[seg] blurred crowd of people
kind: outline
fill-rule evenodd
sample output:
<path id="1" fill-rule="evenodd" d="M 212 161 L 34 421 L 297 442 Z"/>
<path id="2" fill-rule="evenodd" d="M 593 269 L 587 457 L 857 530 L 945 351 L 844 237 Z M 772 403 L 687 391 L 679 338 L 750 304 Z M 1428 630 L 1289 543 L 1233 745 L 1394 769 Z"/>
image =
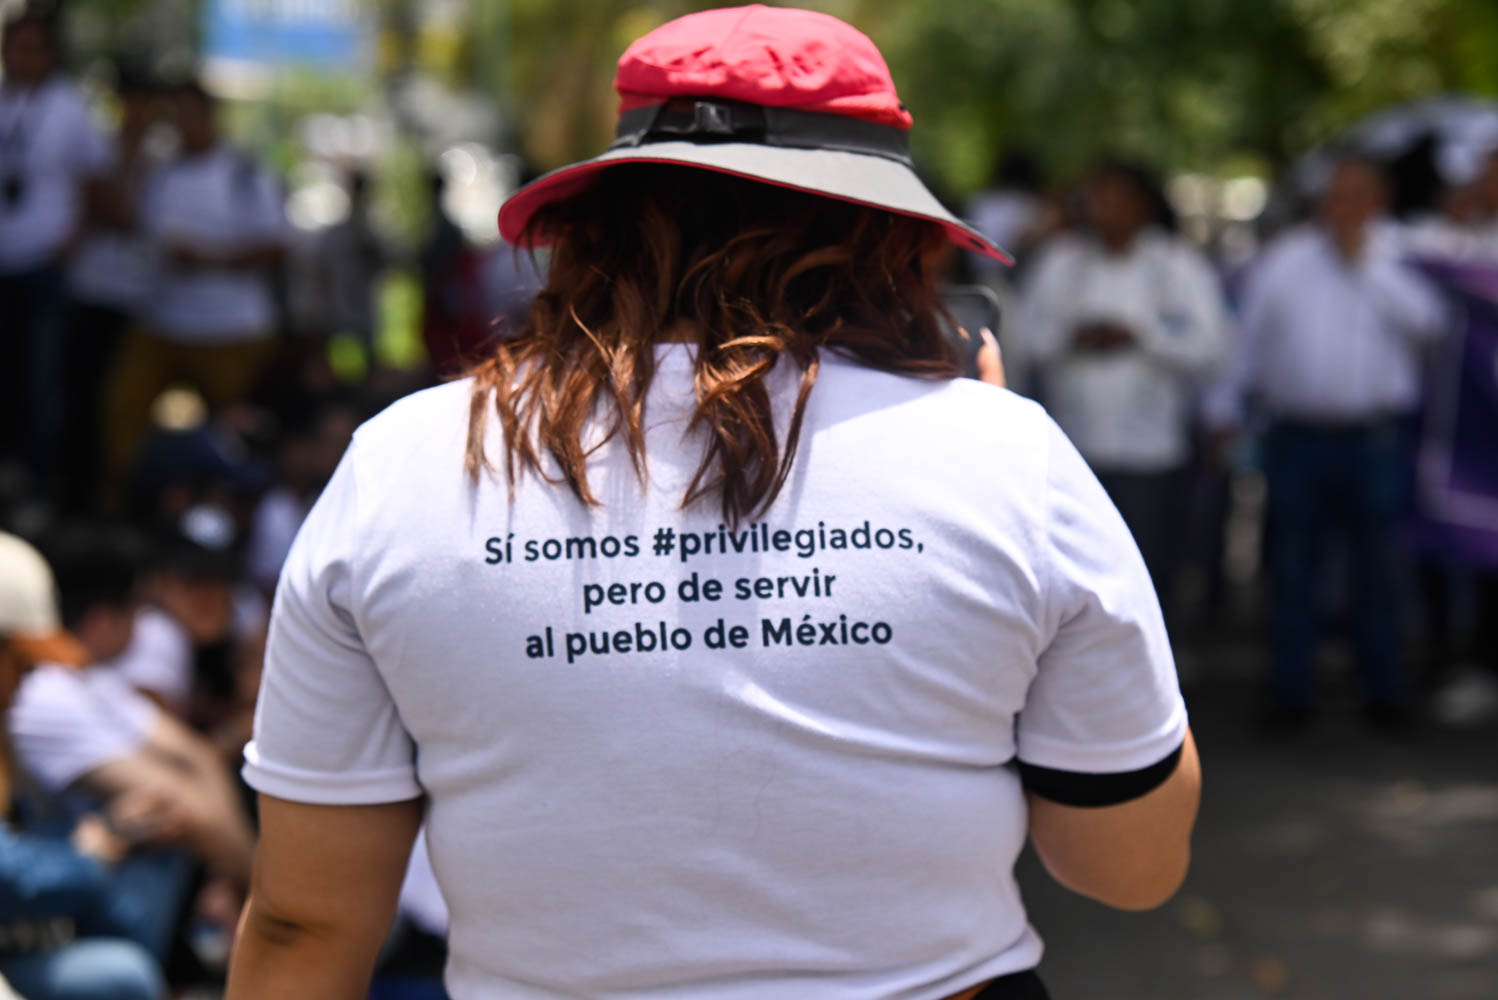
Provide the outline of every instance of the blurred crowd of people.
<path id="1" fill-rule="evenodd" d="M 1046 188 L 1028 157 L 1011 157 L 969 213 L 991 236 L 1016 248 L 1020 266 L 1011 274 L 980 268 L 971 276 L 998 288 L 1010 303 L 1002 342 L 1015 387 L 1040 399 L 1087 458 L 1135 535 L 1178 638 L 1186 629 L 1177 572 L 1188 561 L 1200 572 L 1196 614 L 1221 610 L 1225 530 L 1234 477 L 1250 476 L 1265 485 L 1260 551 L 1267 588 L 1267 682 L 1261 722 L 1270 732 L 1294 732 L 1312 723 L 1322 702 L 1316 670 L 1321 640 L 1335 624 L 1352 639 L 1368 723 L 1401 732 L 1430 717 L 1446 724 L 1474 724 L 1498 715 L 1498 569 L 1483 551 L 1431 551 L 1413 543 L 1407 526 L 1421 514 L 1416 445 L 1430 395 L 1431 371 L 1451 367 L 1465 314 L 1428 271 L 1433 261 L 1498 266 L 1498 147 L 1497 143 L 1480 168 L 1422 199 L 1438 209 L 1396 219 L 1390 176 L 1382 164 L 1350 152 L 1331 163 L 1300 220 L 1262 234 L 1258 251 L 1232 267 L 1184 237 L 1158 179 L 1141 164 L 1102 161 L 1079 188 L 1058 194 Z M 1498 539 L 1498 517 L 1475 526 Z M 1454 614 L 1455 593 L 1470 614 Z"/>
<path id="2" fill-rule="evenodd" d="M 0 977 L 27 1000 L 154 1000 L 220 979 L 247 884 L 254 841 L 253 802 L 237 776 L 252 718 L 271 599 L 282 562 L 302 519 L 334 470 L 357 424 L 392 399 L 455 369 L 490 330 L 475 318 L 490 308 L 481 256 L 444 216 L 420 256 L 435 370 L 400 372 L 379 368 L 375 350 L 379 285 L 385 271 L 403 262 L 368 220 L 367 177 L 350 171 L 348 216 L 308 244 L 288 227 L 281 184 L 268 167 L 221 135 L 215 100 L 194 80 L 162 81 L 123 68 L 103 109 L 61 71 L 53 21 L 25 13 L 4 26 L 0 109 L 0 674 L 7 735 L 0 761 Z M 423 851 L 418 850 L 378 989 L 391 998 L 439 996 L 446 913 Z M 349 335 L 363 352 L 362 379 L 339 379 L 327 357 L 332 335 Z"/>
<path id="3" fill-rule="evenodd" d="M 0 693 L 9 731 L 0 769 L 0 973 L 28 999 L 164 997 L 165 984 L 210 980 L 222 964 L 249 872 L 254 816 L 236 772 L 251 723 L 270 600 L 290 542 L 361 420 L 397 396 L 454 371 L 523 311 L 541 280 L 527 256 L 475 250 L 442 210 L 442 175 L 432 173 L 433 231 L 419 252 L 402 255 L 370 220 L 371 178 L 349 171 L 347 216 L 311 241 L 292 239 L 277 177 L 220 133 L 214 99 L 193 80 L 167 84 L 124 69 L 117 78 L 111 130 L 60 67 L 50 21 L 26 15 L 5 25 L 0 112 L 0 524 Z M 1406 546 L 1403 528 L 1414 504 L 1412 443 L 1430 361 L 1452 332 L 1453 310 L 1411 259 L 1420 255 L 1498 258 L 1498 162 L 1445 194 L 1440 214 L 1397 224 L 1379 165 L 1352 157 L 1335 165 L 1306 221 L 1271 236 L 1248 264 L 1228 269 L 1179 233 L 1169 201 L 1149 169 L 1121 160 L 1104 161 L 1074 190 L 1050 186 L 1032 159 L 1011 155 L 967 214 L 1019 260 L 1013 272 L 963 260 L 953 280 L 990 285 L 1006 303 L 1001 338 L 1012 387 L 1041 399 L 1095 470 L 1137 539 L 1178 638 L 1223 589 L 1223 543 L 1234 478 L 1259 470 L 1267 483 L 1263 551 L 1269 595 L 1265 723 L 1278 732 L 1309 725 L 1317 708 L 1316 651 L 1328 623 L 1344 625 L 1358 656 L 1367 720 L 1383 728 L 1406 729 L 1429 702 L 1445 721 L 1475 721 L 1498 709 L 1498 567 L 1447 562 Z M 381 996 L 438 996 L 445 911 L 420 849 L 380 986 Z M 379 282 L 396 265 L 420 274 L 426 368 L 396 373 L 378 364 Z M 360 346 L 362 377 L 341 379 L 327 360 L 334 334 Z M 1188 607 L 1177 586 L 1186 560 L 1205 568 L 1208 599 Z M 1415 672 L 1407 628 L 1422 621 L 1429 665 Z M 1453 675 L 1448 668 L 1468 658 L 1483 668 Z M 1455 593 L 1476 610 L 1452 614 Z"/>

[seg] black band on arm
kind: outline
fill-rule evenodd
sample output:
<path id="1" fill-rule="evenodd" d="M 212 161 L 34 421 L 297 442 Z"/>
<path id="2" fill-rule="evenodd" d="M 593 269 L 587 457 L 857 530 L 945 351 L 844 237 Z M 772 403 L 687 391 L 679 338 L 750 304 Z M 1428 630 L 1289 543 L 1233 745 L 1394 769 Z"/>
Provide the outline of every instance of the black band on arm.
<path id="1" fill-rule="evenodd" d="M 1062 805 L 1077 807 L 1102 807 L 1120 804 L 1143 796 L 1161 785 L 1173 775 L 1180 761 L 1183 744 L 1159 762 L 1135 771 L 1102 773 L 1083 773 L 1041 767 L 1017 761 L 1020 777 L 1026 790 L 1040 797 Z"/>

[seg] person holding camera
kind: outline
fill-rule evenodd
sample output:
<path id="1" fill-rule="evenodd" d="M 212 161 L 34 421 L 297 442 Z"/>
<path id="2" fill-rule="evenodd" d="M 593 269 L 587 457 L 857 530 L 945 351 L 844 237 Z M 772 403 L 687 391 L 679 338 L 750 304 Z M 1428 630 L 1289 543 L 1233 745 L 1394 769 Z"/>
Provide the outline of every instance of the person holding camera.
<path id="1" fill-rule="evenodd" d="M 1179 549 L 1195 396 L 1224 357 L 1230 340 L 1230 320 L 1222 287 L 1206 258 L 1175 231 L 1173 213 L 1153 172 L 1129 161 L 1109 160 L 1096 166 L 1083 189 L 1087 227 L 1055 238 L 1036 263 L 1023 294 L 1021 334 L 1041 375 L 1046 406 L 1089 464 L 1128 524 L 1170 619 Z"/>

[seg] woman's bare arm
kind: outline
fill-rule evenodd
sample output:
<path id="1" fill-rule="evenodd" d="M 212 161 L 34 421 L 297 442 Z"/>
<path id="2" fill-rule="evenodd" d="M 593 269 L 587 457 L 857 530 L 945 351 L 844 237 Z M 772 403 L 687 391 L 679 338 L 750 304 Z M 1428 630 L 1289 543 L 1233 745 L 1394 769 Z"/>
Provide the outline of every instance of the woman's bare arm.
<path id="1" fill-rule="evenodd" d="M 1048 872 L 1067 888 L 1111 906 L 1127 910 L 1148 910 L 1163 904 L 1180 888 L 1190 863 L 1190 839 L 1200 798 L 1201 769 L 1193 737 L 1188 731 L 1176 770 L 1164 783 L 1137 799 L 1112 806 L 1092 808 L 1061 805 L 1031 794 L 1029 798 L 1031 839 Z"/>
<path id="2" fill-rule="evenodd" d="M 260 799 L 261 834 L 249 900 L 242 918 L 232 960 L 226 1000 L 364 1000 L 380 948 L 392 922 L 411 847 L 423 817 L 423 800 L 368 806 L 330 806 L 299 804 L 262 795 Z"/>

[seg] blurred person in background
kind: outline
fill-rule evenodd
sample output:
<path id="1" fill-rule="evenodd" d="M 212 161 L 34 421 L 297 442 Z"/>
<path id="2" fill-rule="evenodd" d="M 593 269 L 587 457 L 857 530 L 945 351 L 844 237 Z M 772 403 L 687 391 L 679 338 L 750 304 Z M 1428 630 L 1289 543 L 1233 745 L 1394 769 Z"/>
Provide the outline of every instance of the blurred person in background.
<path id="1" fill-rule="evenodd" d="M 1439 187 L 1429 211 L 1420 212 L 1399 224 L 1399 230 L 1408 252 L 1413 256 L 1452 260 L 1498 260 L 1498 233 L 1494 226 L 1493 206 L 1488 205 L 1488 154 L 1482 145 L 1453 145 L 1440 148 L 1433 154 Z"/>
<path id="2" fill-rule="evenodd" d="M 153 407 L 151 432 L 136 450 L 124 487 L 126 517 L 134 524 L 145 526 L 167 524 L 198 503 L 211 502 L 239 514 L 247 513 L 249 504 L 267 484 L 269 465 L 257 446 L 266 429 L 264 413 L 251 404 L 235 407 L 211 419 L 201 397 L 187 389 L 174 389 L 162 394 Z"/>
<path id="3" fill-rule="evenodd" d="M 1325 187 L 1314 223 L 1287 232 L 1270 245 L 1249 276 L 1242 305 L 1242 330 L 1234 372 L 1242 393 L 1256 395 L 1271 421 L 1263 446 L 1268 489 L 1267 553 L 1272 591 L 1272 672 L 1266 724 L 1273 729 L 1298 729 L 1311 720 L 1316 701 L 1314 666 L 1323 612 L 1323 581 L 1333 541 L 1346 544 L 1353 638 L 1362 675 L 1367 719 L 1378 726 L 1403 726 L 1408 720 L 1408 691 L 1402 667 L 1402 610 L 1398 593 L 1398 531 L 1410 476 L 1406 423 L 1420 403 L 1420 356 L 1445 330 L 1446 313 L 1438 293 L 1401 261 L 1402 244 L 1385 218 L 1389 190 L 1376 164 L 1351 158 L 1336 165 Z"/>
<path id="4" fill-rule="evenodd" d="M 140 662 L 133 656 L 120 666 L 135 685 L 155 697 L 198 730 L 210 735 L 235 759 L 243 741 L 232 745 L 220 731 L 224 726 L 236 730 L 249 704 L 246 700 L 246 675 L 257 678 L 268 609 L 266 598 L 245 579 L 241 527 L 229 511 L 211 502 L 194 505 L 179 516 L 169 520 L 159 535 L 144 586 L 145 598 L 162 611 L 176 628 L 178 646 L 185 641 L 190 657 L 175 661 L 173 672 Z"/>
<path id="5" fill-rule="evenodd" d="M 533 252 L 521 251 L 500 242 L 484 255 L 482 278 L 484 313 L 489 318 L 498 337 L 513 336 L 520 328 L 532 302 L 544 285 L 548 256 L 543 249 Z"/>
<path id="6" fill-rule="evenodd" d="M 1442 149 L 1436 159 L 1446 185 L 1437 214 L 1416 220 L 1402 233 L 1412 254 L 1454 284 L 1444 290 L 1454 297 L 1452 336 L 1442 341 L 1428 359 L 1427 395 L 1416 489 L 1415 566 L 1425 613 L 1426 656 L 1421 678 L 1434 722 L 1451 727 L 1477 726 L 1498 716 L 1498 556 L 1491 547 L 1471 544 L 1470 537 L 1453 544 L 1439 533 L 1434 539 L 1426 529 L 1432 520 L 1450 527 L 1452 513 L 1445 485 L 1469 459 L 1458 460 L 1452 444 L 1459 424 L 1493 424 L 1491 417 L 1498 391 L 1478 388 L 1491 385 L 1492 355 L 1479 337 L 1492 329 L 1492 293 L 1472 295 L 1465 282 L 1489 288 L 1498 258 L 1498 137 L 1486 132 L 1474 141 Z M 1482 517 L 1492 505 L 1468 502 L 1459 518 L 1466 527 L 1498 538 L 1498 516 Z M 1471 635 L 1463 636 L 1459 610 L 1463 589 L 1471 597 Z M 1482 444 L 1466 444 L 1460 455 L 1478 457 Z"/>
<path id="7" fill-rule="evenodd" d="M 445 204 L 449 184 L 443 172 L 435 168 L 428 174 L 428 189 L 430 197 L 430 229 L 419 253 L 418 261 L 422 284 L 422 337 L 433 372 L 440 378 L 459 374 L 481 354 L 483 347 L 496 333 L 484 311 L 483 259 L 448 213 Z"/>
<path id="8" fill-rule="evenodd" d="M 1486 150 L 1473 183 L 1474 195 L 1478 211 L 1483 219 L 1485 229 L 1492 240 L 1490 244 L 1493 253 L 1498 254 L 1498 141 L 1491 148 Z"/>
<path id="9" fill-rule="evenodd" d="M 273 596 L 279 573 L 302 521 L 334 472 L 358 424 L 358 412 L 352 404 L 337 398 L 307 401 L 285 418 L 278 447 L 277 479 L 255 507 L 247 545 L 246 568 L 249 579 L 268 597 Z"/>
<path id="10" fill-rule="evenodd" d="M 109 666 L 109 659 L 120 654 L 131 642 L 138 549 L 133 538 L 115 531 L 77 526 L 58 531 L 48 546 L 59 584 L 62 625 L 81 643 L 87 663 L 39 662 L 21 683 L 6 718 L 16 758 L 41 806 L 66 819 L 96 811 L 106 817 L 126 848 L 110 876 L 117 922 L 164 964 L 169 956 L 174 932 L 184 907 L 192 870 L 189 856 L 165 848 L 175 842 L 203 841 L 206 837 L 193 827 L 213 825 L 213 818 L 198 812 L 212 796 L 212 780 L 203 783 L 197 771 L 210 755 L 199 738 L 180 729 Z M 135 763 L 151 747 L 162 759 L 153 774 L 149 763 Z M 226 774 L 220 761 L 217 766 L 220 796 Z M 166 756 L 166 746 L 176 746 L 179 751 Z"/>
<path id="11" fill-rule="evenodd" d="M 190 719 L 197 687 L 197 656 L 199 644 L 214 647 L 231 631 L 234 567 L 232 560 L 200 553 L 197 546 L 167 531 L 154 539 L 139 589 L 134 596 L 144 599 L 132 619 L 133 629 L 130 641 L 110 657 L 116 672 L 144 696 L 179 719 Z M 181 518 L 192 517 L 192 507 Z"/>
<path id="12" fill-rule="evenodd" d="M 1035 263 L 1023 291 L 1021 335 L 1041 378 L 1045 405 L 1091 466 L 1133 533 L 1169 618 L 1184 509 L 1185 469 L 1190 457 L 1192 416 L 1197 389 L 1222 360 L 1228 344 L 1229 320 L 1222 288 L 1208 261 L 1170 228 L 1172 219 L 1157 180 L 1142 167 L 1114 160 L 1096 168 L 1085 188 L 1087 230 L 1058 236 Z"/>
<path id="13" fill-rule="evenodd" d="M 126 338 L 111 386 L 108 404 L 110 470 L 120 477 L 149 428 L 152 404 L 161 392 L 175 383 L 186 383 L 201 393 L 213 413 L 246 398 L 270 360 L 280 319 L 271 277 L 282 256 L 285 223 L 279 184 L 255 160 L 223 139 L 217 125 L 215 101 L 198 83 L 173 87 L 169 107 L 182 144 L 177 160 L 156 172 L 149 181 L 142 218 L 159 260 L 160 275 L 146 315 L 146 329 L 132 330 Z"/>
<path id="14" fill-rule="evenodd" d="M 481 275 L 483 314 L 488 319 L 495 334 L 501 338 L 514 336 L 523 323 L 533 301 L 545 283 L 549 254 L 545 248 L 534 248 L 524 252 L 499 240 L 484 253 Z M 518 186 L 522 187 L 534 181 L 541 173 L 523 159 L 518 174 Z"/>
<path id="15" fill-rule="evenodd" d="M 25 12 L 5 22 L 0 43 L 5 78 L 0 83 L 0 332 L 0 464 L 18 460 L 31 470 L 40 492 L 49 492 L 57 467 L 63 416 L 65 292 L 65 264 L 82 220 L 85 184 L 108 164 L 108 146 L 94 125 L 82 93 L 59 71 L 59 42 L 53 18 Z"/>
<path id="16" fill-rule="evenodd" d="M 141 215 L 147 178 L 160 164 L 146 143 L 160 117 L 160 88 L 144 73 L 128 65 L 121 65 L 115 85 L 120 123 L 113 137 L 109 165 L 88 185 L 83 232 L 68 273 L 71 299 L 64 359 L 66 421 L 64 434 L 62 499 L 67 510 L 90 510 L 96 506 L 104 461 L 101 395 L 127 329 L 139 320 L 155 289 L 154 251 L 142 227 Z"/>
<path id="17" fill-rule="evenodd" d="M 89 813 L 66 825 L 38 823 L 32 830 L 24 782 L 9 752 L 0 755 L 0 958 L 0 974 L 29 1000 L 165 1000 L 166 988 L 159 960 L 130 934 L 140 930 L 139 921 L 120 921 L 120 900 L 115 890 L 115 871 L 128 852 L 128 844 L 100 817 Z M 58 664 L 57 669 L 80 669 L 90 657 L 83 643 L 63 631 L 51 571 L 37 550 L 17 537 L 0 532 L 0 710 L 8 711 L 28 675 L 42 664 Z"/>
<path id="18" fill-rule="evenodd" d="M 974 227 L 995 243 L 1006 248 L 1014 255 L 1015 267 L 1008 268 L 979 253 L 970 251 L 962 255 L 973 278 L 995 293 L 999 301 L 998 322 L 993 331 L 1004 348 L 1007 384 L 1020 392 L 1033 395 L 1030 361 L 1018 315 L 1018 287 L 1041 246 L 1062 227 L 1064 220 L 1058 204 L 1048 195 L 1039 162 L 1028 150 L 1018 149 L 1006 152 L 997 163 L 990 187 L 976 195 L 968 205 L 968 215 Z"/>
<path id="19" fill-rule="evenodd" d="M 1010 250 L 1018 262 L 1026 258 L 1031 250 L 1055 233 L 1062 221 L 1060 212 L 1046 195 L 1044 178 L 1039 163 L 1030 151 L 1020 149 L 1007 152 L 998 161 L 990 186 L 972 199 L 967 210 L 972 224 L 988 238 Z M 978 275 L 986 281 L 1005 280 L 1009 274 L 989 258 L 971 254 L 971 261 Z"/>
<path id="20" fill-rule="evenodd" d="M 215 875 L 241 887 L 246 883 L 253 839 L 241 800 L 220 752 L 209 742 L 141 692 L 121 669 L 132 650 L 138 598 L 138 556 L 130 542 L 106 530 L 78 527 L 61 532 L 54 546 L 63 621 L 83 646 L 83 664 L 40 663 L 23 681 L 7 717 L 18 760 L 47 795 L 97 805 L 137 846 L 181 845 L 200 858 Z M 141 877 L 148 884 L 154 880 L 166 898 L 176 870 L 169 855 Z M 171 920 L 166 920 L 161 936 L 170 932 Z"/>
<path id="21" fill-rule="evenodd" d="M 362 350 L 366 368 L 374 363 L 374 342 L 378 319 L 378 297 L 380 282 L 393 256 L 370 219 L 370 177 L 362 169 L 350 172 L 347 182 L 349 205 L 347 217 L 320 234 L 317 256 L 326 285 L 321 291 L 326 297 L 326 329 L 329 334 L 351 336 Z"/>

